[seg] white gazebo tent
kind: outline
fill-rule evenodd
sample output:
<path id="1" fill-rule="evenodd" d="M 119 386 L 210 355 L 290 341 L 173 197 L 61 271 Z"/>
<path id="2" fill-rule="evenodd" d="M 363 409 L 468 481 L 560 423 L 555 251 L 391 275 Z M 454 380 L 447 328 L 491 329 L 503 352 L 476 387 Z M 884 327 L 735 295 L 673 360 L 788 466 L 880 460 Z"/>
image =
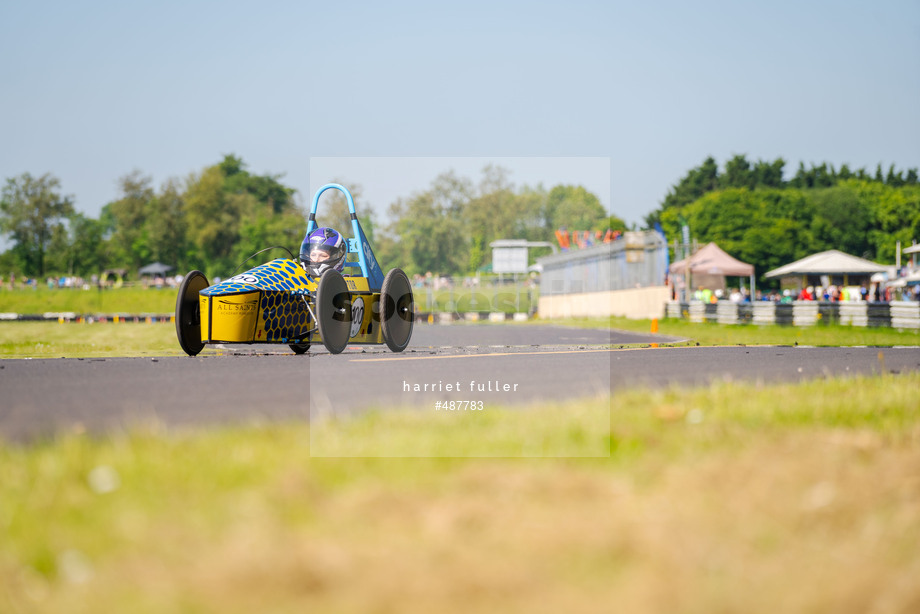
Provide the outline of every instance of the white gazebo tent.
<path id="1" fill-rule="evenodd" d="M 765 274 L 765 278 L 801 278 L 802 287 L 809 285 L 809 277 L 827 276 L 834 283 L 833 278 L 841 278 L 844 286 L 850 285 L 850 277 L 869 280 L 873 274 L 885 272 L 889 267 L 836 250 L 829 250 L 808 256 L 799 260 L 770 271 Z"/>

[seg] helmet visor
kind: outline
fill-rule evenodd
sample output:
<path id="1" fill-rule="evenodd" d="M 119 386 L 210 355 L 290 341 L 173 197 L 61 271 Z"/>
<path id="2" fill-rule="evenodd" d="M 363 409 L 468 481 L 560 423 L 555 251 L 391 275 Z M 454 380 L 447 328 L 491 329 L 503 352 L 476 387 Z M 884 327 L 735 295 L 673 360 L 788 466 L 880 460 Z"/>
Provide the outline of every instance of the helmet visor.
<path id="1" fill-rule="evenodd" d="M 333 252 L 339 251 L 338 249 L 327 245 L 324 245 L 321 240 L 316 240 L 304 245 L 301 254 L 301 260 L 308 264 L 320 264 L 328 261 L 333 258 Z"/>

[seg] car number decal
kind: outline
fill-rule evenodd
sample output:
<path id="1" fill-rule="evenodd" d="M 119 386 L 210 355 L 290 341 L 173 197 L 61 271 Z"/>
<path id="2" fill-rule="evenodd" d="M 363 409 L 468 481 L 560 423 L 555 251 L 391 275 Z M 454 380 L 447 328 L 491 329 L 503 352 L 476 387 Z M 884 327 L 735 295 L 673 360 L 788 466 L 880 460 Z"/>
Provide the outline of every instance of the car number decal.
<path id="1" fill-rule="evenodd" d="M 226 281 L 231 282 L 240 283 L 250 285 L 256 285 L 258 282 L 258 278 L 255 276 L 250 274 L 244 273 L 245 274 L 240 274 L 233 277 Z"/>
<path id="2" fill-rule="evenodd" d="M 350 333 L 350 337 L 355 337 L 360 332 L 364 317 L 365 308 L 363 299 L 360 296 L 355 298 L 352 304 L 352 323 Z"/>

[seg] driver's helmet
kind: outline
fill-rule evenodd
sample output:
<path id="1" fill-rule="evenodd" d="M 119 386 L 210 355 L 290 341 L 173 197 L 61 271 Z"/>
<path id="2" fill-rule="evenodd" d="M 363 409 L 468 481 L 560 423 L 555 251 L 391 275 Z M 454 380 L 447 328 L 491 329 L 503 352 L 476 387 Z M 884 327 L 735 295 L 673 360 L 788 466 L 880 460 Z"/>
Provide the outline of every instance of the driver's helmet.
<path id="1" fill-rule="evenodd" d="M 306 272 L 313 277 L 320 277 L 326 270 L 334 269 L 340 272 L 344 269 L 346 257 L 346 247 L 345 238 L 337 231 L 328 227 L 320 227 L 308 234 L 301 245 L 300 258 L 301 264 Z"/>

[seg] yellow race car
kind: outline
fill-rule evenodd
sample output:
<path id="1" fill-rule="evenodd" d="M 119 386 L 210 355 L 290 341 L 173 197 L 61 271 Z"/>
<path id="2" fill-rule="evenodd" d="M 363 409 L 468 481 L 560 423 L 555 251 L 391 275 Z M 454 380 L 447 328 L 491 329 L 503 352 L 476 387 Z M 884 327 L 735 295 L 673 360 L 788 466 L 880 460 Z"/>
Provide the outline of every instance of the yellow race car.
<path id="1" fill-rule="evenodd" d="M 298 354 L 304 354 L 314 343 L 321 342 L 333 355 L 342 352 L 348 344 L 385 344 L 394 352 L 402 352 L 409 345 L 415 318 L 415 308 L 411 285 L 405 273 L 399 268 L 392 269 L 384 276 L 358 220 L 352 195 L 340 184 L 327 184 L 318 190 L 313 200 L 301 258 L 278 258 L 211 286 L 203 272 L 194 270 L 186 275 L 179 289 L 176 306 L 176 328 L 180 346 L 190 356 L 196 355 L 208 344 L 285 344 Z M 320 196 L 331 188 L 345 194 L 351 216 L 353 238 L 331 237 L 336 232 L 316 228 L 316 213 Z M 308 240 L 317 235 L 313 248 L 320 242 L 335 243 L 341 259 L 337 267 L 328 266 L 307 256 Z M 346 254 L 355 254 L 354 262 L 347 262 Z"/>

